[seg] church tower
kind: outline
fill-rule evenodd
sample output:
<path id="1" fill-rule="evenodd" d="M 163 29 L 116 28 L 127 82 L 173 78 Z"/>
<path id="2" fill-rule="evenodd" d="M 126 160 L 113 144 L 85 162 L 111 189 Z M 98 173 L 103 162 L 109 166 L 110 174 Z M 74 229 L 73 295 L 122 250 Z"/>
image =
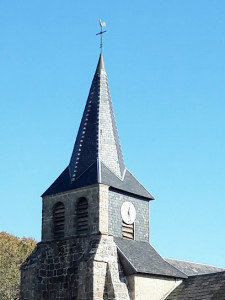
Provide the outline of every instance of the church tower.
<path id="1" fill-rule="evenodd" d="M 70 161 L 68 166 L 58 178 L 47 190 L 43 195 L 43 208 L 42 241 L 47 241 L 54 240 L 56 236 L 62 238 L 68 238 L 74 236 L 79 236 L 97 234 L 107 234 L 119 237 L 124 237 L 141 241 L 149 242 L 149 200 L 154 199 L 151 195 L 136 179 L 130 172 L 126 169 L 120 144 L 116 122 L 111 100 L 107 76 L 104 65 L 103 57 L 101 53 L 100 55 L 92 83 L 72 153 Z M 131 202 L 126 207 L 122 208 L 124 216 L 128 212 L 135 214 L 135 222 L 125 222 L 121 216 L 121 207 L 124 202 Z M 52 209 L 56 204 L 60 212 L 64 210 L 63 222 L 56 212 L 57 219 L 52 218 Z M 79 197 L 81 198 L 81 202 L 77 201 Z M 74 196 L 75 191 L 79 196 Z M 82 208 L 85 207 L 85 214 Z"/>
<path id="2" fill-rule="evenodd" d="M 116 122 L 112 106 L 107 76 L 104 65 L 103 57 L 101 53 L 98 62 L 74 146 L 69 164 L 66 168 L 50 187 L 42 194 L 42 239 L 34 251 L 22 266 L 21 293 L 21 300 L 62 299 L 78 300 L 127 299 L 135 299 L 133 288 L 135 284 L 135 274 L 154 274 L 158 276 L 169 276 L 181 278 L 183 274 L 165 262 L 149 244 L 149 201 L 155 198 L 148 192 L 126 168 L 120 144 Z"/>

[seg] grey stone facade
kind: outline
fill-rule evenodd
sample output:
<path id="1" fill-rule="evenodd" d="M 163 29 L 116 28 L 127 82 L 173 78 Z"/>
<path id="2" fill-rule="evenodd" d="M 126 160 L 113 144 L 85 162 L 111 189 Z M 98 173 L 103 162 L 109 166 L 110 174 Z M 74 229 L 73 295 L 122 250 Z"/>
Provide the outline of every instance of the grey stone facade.
<path id="1" fill-rule="evenodd" d="M 87 188 L 83 188 L 50 196 L 43 197 L 42 208 L 42 242 L 54 240 L 53 210 L 54 206 L 57 202 L 62 202 L 65 207 L 65 226 L 64 237 L 76 237 L 77 235 L 76 225 L 77 221 L 77 203 L 79 199 L 83 197 L 87 199 L 88 203 L 88 235 L 91 234 L 98 233 L 99 231 L 99 185 L 95 185 Z"/>
<path id="2" fill-rule="evenodd" d="M 81 188 L 76 190 L 55 195 L 49 196 L 43 198 L 42 221 L 42 241 L 49 241 L 54 240 L 54 234 L 53 230 L 54 226 L 53 221 L 53 209 L 55 204 L 60 201 L 65 205 L 65 237 L 79 236 L 76 229 L 77 217 L 77 203 L 80 198 L 85 197 L 88 201 L 88 235 L 92 234 L 96 234 L 100 232 L 104 233 L 108 233 L 113 236 L 122 237 L 122 228 L 121 207 L 124 201 L 128 201 L 132 203 L 136 209 L 135 232 L 135 240 L 140 241 L 149 242 L 149 201 L 136 196 L 129 195 L 122 192 L 109 189 L 104 185 L 94 185 L 87 188 Z"/>
<path id="3" fill-rule="evenodd" d="M 149 242 L 149 200 L 144 200 L 139 197 L 130 195 L 123 192 L 112 190 L 110 188 L 109 193 L 109 234 L 111 234 L 118 237 L 122 237 L 122 228 L 121 207 L 123 202 L 127 201 L 131 202 L 134 206 L 136 210 L 136 218 L 134 226 L 134 239 L 137 241 Z"/>
<path id="4" fill-rule="evenodd" d="M 126 280 L 119 262 L 117 254 L 117 249 L 112 237 L 104 235 L 94 235 L 89 237 L 64 239 L 60 241 L 42 242 L 38 244 L 35 250 L 22 266 L 21 291 L 20 299 L 25 300 L 53 300 L 57 299 L 78 300 L 88 300 L 93 299 L 98 300 L 106 299 L 111 300 L 115 299 L 122 300 L 130 300 L 129 292 L 127 286 Z"/>
<path id="5" fill-rule="evenodd" d="M 35 250 L 22 266 L 21 295 L 21 300 L 50 300 L 57 299 L 86 300 L 115 299 L 119 300 L 126 299 L 130 299 L 129 292 L 129 288 L 125 278 L 118 258 L 117 247 L 113 240 L 113 236 L 122 237 L 122 219 L 120 213 L 121 205 L 126 201 L 132 202 L 135 207 L 137 212 L 137 216 L 135 224 L 135 240 L 142 241 L 148 241 L 149 235 L 148 229 L 149 221 L 149 202 L 127 194 L 110 190 L 108 186 L 100 184 L 74 190 L 50 196 L 43 197 L 42 238 L 42 242 L 38 244 Z M 77 202 L 83 197 L 88 201 L 88 231 L 84 234 L 77 233 Z M 59 202 L 63 203 L 65 208 L 64 234 L 63 238 L 55 239 L 54 234 L 54 220 L 53 213 L 55 204 Z"/>

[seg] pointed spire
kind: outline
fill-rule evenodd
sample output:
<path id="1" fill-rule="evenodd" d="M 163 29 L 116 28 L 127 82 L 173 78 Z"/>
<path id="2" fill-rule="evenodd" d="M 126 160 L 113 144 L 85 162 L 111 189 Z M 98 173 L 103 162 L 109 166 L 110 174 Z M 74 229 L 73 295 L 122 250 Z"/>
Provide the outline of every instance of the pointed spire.
<path id="1" fill-rule="evenodd" d="M 105 72 L 105 68 L 103 58 L 102 52 L 99 57 L 98 64 L 96 69 L 96 73 L 97 73 L 101 72 L 101 70 Z"/>
<path id="2" fill-rule="evenodd" d="M 101 162 L 113 172 L 118 177 L 122 179 L 125 170 L 125 166 L 120 145 L 118 133 L 115 118 L 113 111 L 108 83 L 107 75 L 105 71 L 103 57 L 101 53 L 91 87 L 84 112 L 69 165 L 71 181 L 74 181 L 94 163 L 98 160 L 101 164 Z M 100 179 L 102 174 L 97 174 Z M 100 168 L 98 172 L 102 172 Z"/>
<path id="3" fill-rule="evenodd" d="M 152 200 L 153 196 L 144 188 L 130 172 L 126 169 L 120 144 L 117 127 L 110 94 L 107 76 L 104 65 L 103 57 L 101 52 L 98 62 L 81 121 L 69 165 L 46 191 L 43 196 L 51 195 L 57 193 L 63 192 L 85 186 L 101 183 L 129 193 L 131 193 Z"/>

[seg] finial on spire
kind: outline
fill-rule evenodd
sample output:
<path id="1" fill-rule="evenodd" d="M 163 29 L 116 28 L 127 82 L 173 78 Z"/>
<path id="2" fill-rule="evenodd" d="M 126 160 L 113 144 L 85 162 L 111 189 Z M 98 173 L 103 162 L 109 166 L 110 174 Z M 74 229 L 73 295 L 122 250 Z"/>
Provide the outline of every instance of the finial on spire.
<path id="1" fill-rule="evenodd" d="M 103 43 L 102 39 L 102 36 L 104 32 L 105 34 L 106 30 L 103 31 L 103 27 L 107 26 L 106 25 L 106 23 L 101 21 L 101 18 L 99 21 L 101 29 L 101 31 L 95 35 L 101 35 L 100 46 L 100 48 L 101 50 L 100 50 L 102 54 L 102 48 L 103 44 L 102 41 Z"/>

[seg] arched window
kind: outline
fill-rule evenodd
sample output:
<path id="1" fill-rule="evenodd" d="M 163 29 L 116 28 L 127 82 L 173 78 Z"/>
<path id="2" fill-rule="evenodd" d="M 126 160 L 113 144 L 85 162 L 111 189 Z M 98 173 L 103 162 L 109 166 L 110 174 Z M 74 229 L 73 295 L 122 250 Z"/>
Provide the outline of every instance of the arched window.
<path id="1" fill-rule="evenodd" d="M 80 234 L 86 234 L 88 230 L 88 202 L 86 198 L 83 197 L 79 199 L 77 205 L 77 233 Z"/>
<path id="2" fill-rule="evenodd" d="M 65 215 L 65 211 L 64 204 L 61 202 L 57 202 L 59 203 L 56 203 L 53 210 L 54 228 L 54 235 L 55 239 L 59 239 L 64 237 L 64 229 Z"/>

